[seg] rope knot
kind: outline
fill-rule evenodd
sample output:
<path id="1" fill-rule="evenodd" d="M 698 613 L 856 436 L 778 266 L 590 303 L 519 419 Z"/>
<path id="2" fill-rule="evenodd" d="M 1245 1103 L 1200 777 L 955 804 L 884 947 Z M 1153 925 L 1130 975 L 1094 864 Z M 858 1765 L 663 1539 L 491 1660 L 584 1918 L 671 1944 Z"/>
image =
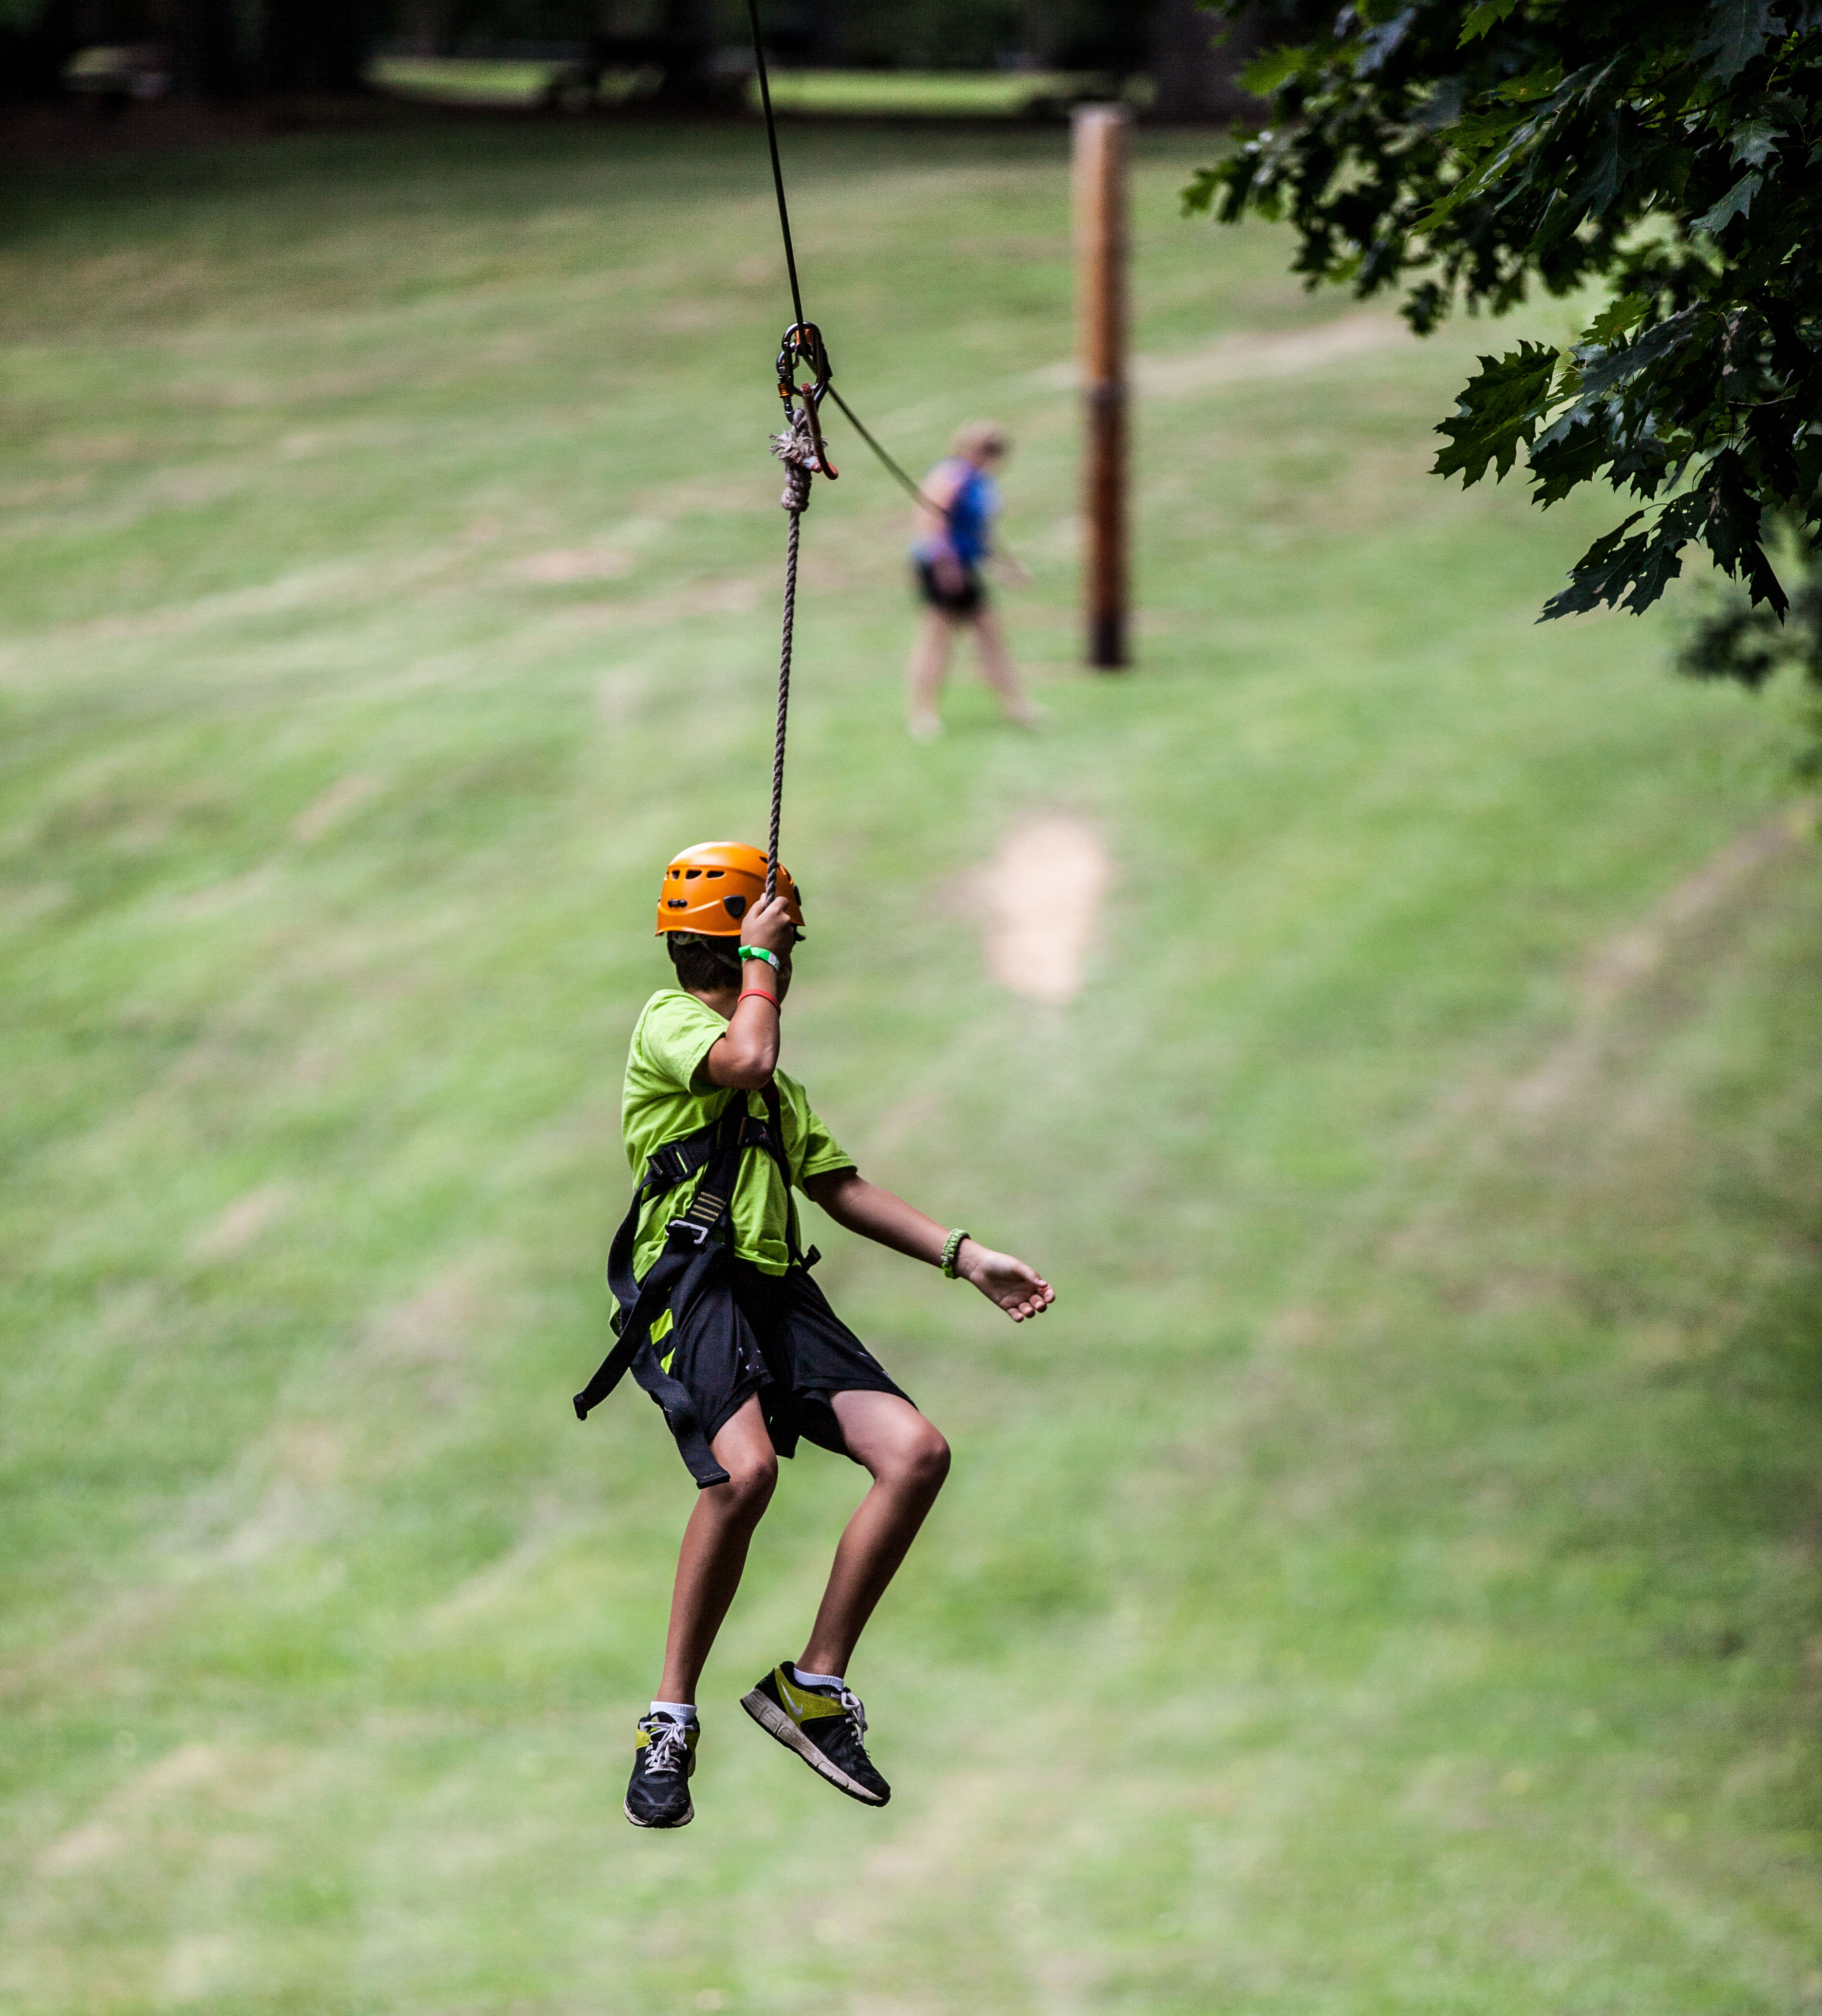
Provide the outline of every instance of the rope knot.
<path id="1" fill-rule="evenodd" d="M 793 410 L 788 427 L 771 438 L 772 452 L 785 466 L 785 485 L 780 498 L 781 506 L 794 515 L 808 508 L 812 475 L 820 466 L 812 431 L 803 413 Z"/>

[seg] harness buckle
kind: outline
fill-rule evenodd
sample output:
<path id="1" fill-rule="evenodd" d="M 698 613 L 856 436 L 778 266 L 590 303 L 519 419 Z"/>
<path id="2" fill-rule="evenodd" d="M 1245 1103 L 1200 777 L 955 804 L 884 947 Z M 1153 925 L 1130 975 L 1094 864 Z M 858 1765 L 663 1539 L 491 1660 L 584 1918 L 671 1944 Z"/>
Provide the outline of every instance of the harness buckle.
<path id="1" fill-rule="evenodd" d="M 668 1237 L 686 1237 L 699 1250 L 707 1245 L 713 1229 L 712 1223 L 700 1222 L 681 1216 L 670 1220 L 666 1228 Z"/>

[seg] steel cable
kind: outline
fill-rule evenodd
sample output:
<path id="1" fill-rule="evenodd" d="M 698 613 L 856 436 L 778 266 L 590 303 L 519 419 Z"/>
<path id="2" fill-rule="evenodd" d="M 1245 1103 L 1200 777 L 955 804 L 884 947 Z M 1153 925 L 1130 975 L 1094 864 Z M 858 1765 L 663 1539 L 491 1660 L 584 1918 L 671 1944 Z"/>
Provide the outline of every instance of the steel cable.
<path id="1" fill-rule="evenodd" d="M 788 434 L 775 445 L 787 466 L 787 486 L 782 500 L 789 520 L 765 893 L 769 899 L 776 894 L 801 513 L 808 505 L 812 456 L 806 462 L 798 459 L 798 426 L 794 415 Z M 747 1 L 780 225 L 794 317 L 794 333 L 805 326 L 757 1 Z M 834 385 L 823 351 L 823 386 L 874 455 L 914 499 L 945 520 L 952 516 L 950 509 L 935 504 L 872 434 Z M 788 376 L 780 388 L 789 393 Z"/>

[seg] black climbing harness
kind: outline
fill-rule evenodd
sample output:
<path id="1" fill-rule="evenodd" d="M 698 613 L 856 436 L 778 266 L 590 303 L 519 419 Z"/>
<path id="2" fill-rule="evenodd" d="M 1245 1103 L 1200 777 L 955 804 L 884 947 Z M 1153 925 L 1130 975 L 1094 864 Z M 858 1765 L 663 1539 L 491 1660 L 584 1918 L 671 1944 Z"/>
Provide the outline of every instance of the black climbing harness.
<path id="1" fill-rule="evenodd" d="M 719 1280 L 729 1251 L 733 1202 L 745 1153 L 755 1149 L 772 1157 L 786 1185 L 787 1251 L 792 1271 L 808 1269 L 819 1257 L 814 1247 L 801 1251 L 779 1093 L 770 1085 L 763 1092 L 768 1112 L 763 1119 L 750 1114 L 745 1092 L 733 1093 L 723 1113 L 700 1128 L 654 1150 L 610 1248 L 607 1278 L 617 1305 L 610 1322 L 617 1336 L 614 1347 L 573 1402 L 578 1420 L 585 1420 L 646 1354 L 638 1378 L 664 1410 L 686 1463 L 700 1486 L 726 1481 L 728 1474 L 715 1460 L 690 1395 L 658 1358 L 651 1332 L 665 1312 L 686 1311 Z M 634 1274 L 633 1262 L 642 1212 L 649 1201 L 676 1190 L 700 1171 L 702 1175 L 690 1206 L 668 1222 L 664 1246 L 641 1280 Z"/>

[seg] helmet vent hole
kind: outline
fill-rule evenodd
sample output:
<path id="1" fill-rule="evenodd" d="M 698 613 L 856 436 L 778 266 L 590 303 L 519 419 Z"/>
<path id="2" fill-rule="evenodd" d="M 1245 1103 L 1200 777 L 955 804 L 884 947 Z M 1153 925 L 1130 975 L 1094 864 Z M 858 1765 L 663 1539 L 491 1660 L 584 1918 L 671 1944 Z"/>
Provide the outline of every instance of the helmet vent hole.
<path id="1" fill-rule="evenodd" d="M 716 869 L 711 869 L 706 871 L 706 879 L 722 879 L 725 875 L 725 870 Z"/>

